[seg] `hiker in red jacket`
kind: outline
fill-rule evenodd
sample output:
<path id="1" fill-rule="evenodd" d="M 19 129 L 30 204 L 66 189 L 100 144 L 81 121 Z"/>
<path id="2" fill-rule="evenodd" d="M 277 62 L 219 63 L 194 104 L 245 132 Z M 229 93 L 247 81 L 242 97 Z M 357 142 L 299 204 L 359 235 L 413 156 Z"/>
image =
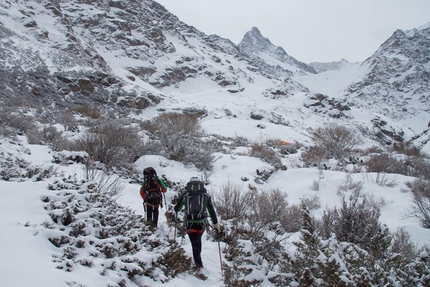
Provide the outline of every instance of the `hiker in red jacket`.
<path id="1" fill-rule="evenodd" d="M 159 212 L 159 208 L 162 204 L 163 193 L 167 191 L 164 181 L 158 177 L 154 168 L 152 167 L 148 167 L 143 170 L 144 180 L 140 190 L 140 194 L 144 202 L 143 201 L 144 210 L 146 210 L 146 220 L 147 224 L 153 227 L 157 227 L 158 221 Z"/>

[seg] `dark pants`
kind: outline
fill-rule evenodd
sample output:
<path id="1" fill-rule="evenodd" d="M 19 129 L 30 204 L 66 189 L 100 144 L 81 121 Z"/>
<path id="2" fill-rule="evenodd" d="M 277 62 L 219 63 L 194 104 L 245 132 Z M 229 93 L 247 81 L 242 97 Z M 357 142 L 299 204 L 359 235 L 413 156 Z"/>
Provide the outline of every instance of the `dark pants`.
<path id="1" fill-rule="evenodd" d="M 187 233 L 189 237 L 192 246 L 193 258 L 195 263 L 197 267 L 203 267 L 203 265 L 201 257 L 202 244 L 201 239 L 203 234 L 205 230 L 205 224 L 202 224 L 192 223 L 187 225 Z"/>
<path id="2" fill-rule="evenodd" d="M 160 199 L 156 198 L 152 199 L 148 199 L 146 202 L 142 203 L 145 205 L 146 203 L 146 216 L 147 224 L 150 224 L 156 227 L 157 227 L 159 214 Z"/>

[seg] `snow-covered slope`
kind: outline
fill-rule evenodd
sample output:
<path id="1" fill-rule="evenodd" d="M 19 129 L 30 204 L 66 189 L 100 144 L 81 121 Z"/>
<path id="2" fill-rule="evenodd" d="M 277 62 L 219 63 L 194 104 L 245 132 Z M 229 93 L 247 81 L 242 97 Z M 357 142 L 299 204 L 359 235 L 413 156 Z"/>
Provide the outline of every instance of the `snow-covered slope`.
<path id="1" fill-rule="evenodd" d="M 95 194 L 86 194 L 84 169 L 82 164 L 73 162 L 59 164 L 53 162 L 53 156 L 59 155 L 44 145 L 29 145 L 22 136 L 18 142 L 11 142 L 5 139 L 0 140 L 0 152 L 21 163 L 13 167 L 18 175 L 11 181 L 0 181 L 0 245 L 4 247 L 2 260 L 0 260 L 0 277 L 4 286 L 138 286 L 225 286 L 221 273 L 219 250 L 229 247 L 223 242 L 219 243 L 206 233 L 203 239 L 202 259 L 205 267 L 203 273 L 208 278 L 204 281 L 186 272 L 172 278 L 165 275 L 175 270 L 168 270 L 157 261 L 169 252 L 169 246 L 173 245 L 175 229 L 168 225 L 163 207 L 159 221 L 159 228 L 153 233 L 144 228 L 142 201 L 139 194 L 140 185 L 136 183 L 127 183 L 123 192 L 112 199 L 128 209 L 114 211 L 119 213 L 113 215 L 109 200 L 105 199 L 101 205 L 96 199 L 93 206 L 86 200 Z M 341 171 L 322 171 L 305 168 L 292 168 L 288 161 L 294 161 L 294 155 L 284 159 L 290 170 L 275 172 L 263 186 L 264 190 L 279 189 L 288 193 L 288 204 L 299 204 L 302 198 L 317 196 L 321 199 L 321 207 L 314 211 L 315 216 L 320 216 L 326 207 L 332 207 L 340 203 L 336 193 L 339 185 L 345 184 L 347 174 Z M 387 176 L 386 181 L 397 183 L 392 187 L 378 185 L 378 173 L 350 173 L 353 182 L 363 182 L 363 192 L 379 200 L 384 199 L 385 204 L 381 210 L 381 222 L 389 227 L 393 232 L 399 227 L 404 227 L 411 237 L 412 242 L 420 246 L 429 244 L 430 230 L 422 228 L 414 218 L 403 218 L 410 206 L 410 193 L 404 191 L 405 183 L 414 178 L 392 174 Z M 243 177 L 255 178 L 255 169 L 266 170 L 271 166 L 257 158 L 246 156 L 242 146 L 228 154 L 218 153 L 207 189 L 213 196 L 228 182 L 247 189 L 247 184 L 242 181 Z M 159 156 L 150 155 L 140 158 L 135 164 L 139 171 L 148 166 L 155 166 L 159 174 L 167 176 L 171 181 L 183 184 L 191 177 L 200 174 L 197 170 Z M 112 226 L 99 218 L 103 213 L 121 223 L 128 222 L 127 228 L 118 235 L 104 229 Z M 73 224 L 67 225 L 53 221 L 53 216 L 63 217 L 71 207 L 80 211 Z M 277 286 L 268 280 L 273 274 L 256 267 L 249 276 L 263 280 L 261 286 Z M 185 244 L 181 245 L 180 229 L 177 232 L 176 243 L 184 249 L 186 256 L 192 257 L 190 241 L 185 236 Z M 294 233 L 284 240 L 287 250 L 294 251 L 291 242 L 299 240 L 299 233 Z M 219 119 L 227 133 L 234 133 L 234 127 L 228 118 Z M 169 189 L 165 197 L 168 204 L 177 192 Z M 312 185 L 316 180 L 320 186 L 318 191 L 313 190 Z M 248 244 L 249 252 L 253 250 L 248 241 L 243 240 L 242 244 Z M 56 239 L 64 238 L 60 244 L 54 245 Z M 109 255 L 108 247 L 116 256 Z M 28 175 L 27 171 L 33 171 L 33 176 Z M 225 261 L 223 252 L 220 259 Z M 81 231 L 77 236 L 75 229 Z M 8 160 L 2 157 L 2 163 Z"/>

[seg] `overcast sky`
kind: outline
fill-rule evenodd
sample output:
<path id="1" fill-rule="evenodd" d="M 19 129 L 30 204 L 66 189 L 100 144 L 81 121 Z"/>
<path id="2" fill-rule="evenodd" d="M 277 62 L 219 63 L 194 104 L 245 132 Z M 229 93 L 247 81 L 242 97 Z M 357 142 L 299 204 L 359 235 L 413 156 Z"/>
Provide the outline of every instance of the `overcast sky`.
<path id="1" fill-rule="evenodd" d="M 374 53 L 382 43 L 390 37 L 397 29 L 408 30 L 419 27 L 430 22 L 430 0 L 264 0 L 155 0 L 174 14 L 182 21 L 207 34 L 216 34 L 237 44 L 242 40 L 244 34 L 254 26 L 258 28 L 264 37 L 268 38 L 274 45 L 283 47 L 288 54 L 299 60 L 307 63 L 315 61 L 323 62 L 338 61 L 344 58 L 351 62 L 363 61 Z"/>

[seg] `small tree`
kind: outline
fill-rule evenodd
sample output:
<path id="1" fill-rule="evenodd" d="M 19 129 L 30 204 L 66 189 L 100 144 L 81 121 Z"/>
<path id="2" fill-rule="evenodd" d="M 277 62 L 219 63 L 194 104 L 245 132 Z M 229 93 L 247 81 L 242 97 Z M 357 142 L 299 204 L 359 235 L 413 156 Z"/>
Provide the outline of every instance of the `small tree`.
<path id="1" fill-rule="evenodd" d="M 316 227 L 314 219 L 311 215 L 309 210 L 303 201 L 301 205 L 302 218 L 301 237 L 301 241 L 293 242 L 297 249 L 295 256 L 295 258 L 292 262 L 294 272 L 296 277 L 302 286 L 315 286 L 315 275 L 313 272 L 314 263 L 316 259 L 319 254 L 319 249 L 321 244 L 319 236 Z"/>

